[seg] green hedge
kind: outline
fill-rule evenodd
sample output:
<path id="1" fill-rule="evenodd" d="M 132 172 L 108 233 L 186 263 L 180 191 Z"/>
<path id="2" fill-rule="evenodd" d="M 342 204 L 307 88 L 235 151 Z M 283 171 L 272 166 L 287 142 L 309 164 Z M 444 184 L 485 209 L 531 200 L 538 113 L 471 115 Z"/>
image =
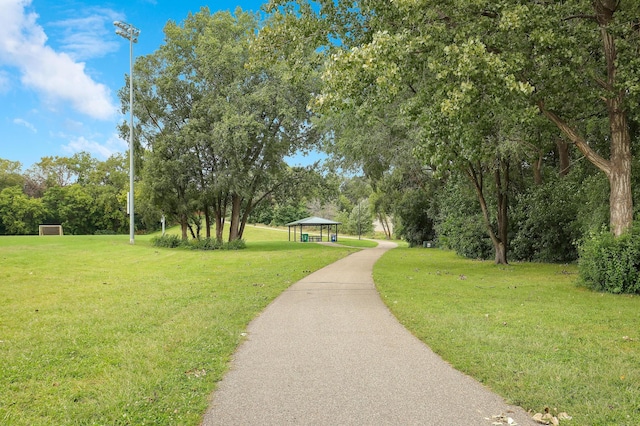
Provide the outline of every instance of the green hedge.
<path id="1" fill-rule="evenodd" d="M 585 239 L 580 248 L 579 270 L 580 284 L 594 290 L 618 294 L 622 293 L 631 294 L 640 294 L 640 224 L 635 224 L 631 231 L 616 238 L 610 232 L 604 231 L 591 235 Z"/>

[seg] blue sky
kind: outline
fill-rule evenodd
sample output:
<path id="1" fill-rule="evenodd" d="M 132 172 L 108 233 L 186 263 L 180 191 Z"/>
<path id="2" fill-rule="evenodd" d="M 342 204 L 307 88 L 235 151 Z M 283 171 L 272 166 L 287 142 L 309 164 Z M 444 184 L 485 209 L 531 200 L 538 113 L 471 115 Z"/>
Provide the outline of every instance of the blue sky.
<path id="1" fill-rule="evenodd" d="M 209 2 L 190 0 L 117 0 L 104 1 L 82 0 L 0 0 L 0 158 L 21 162 L 25 170 L 45 156 L 70 156 L 77 152 L 86 151 L 99 160 L 104 160 L 114 153 L 127 151 L 127 142 L 118 137 L 116 125 L 129 116 L 121 116 L 117 92 L 124 84 L 124 77 L 129 71 L 129 42 L 115 34 L 114 20 L 121 20 L 136 26 L 141 32 L 138 43 L 134 45 L 134 56 L 153 53 L 163 42 L 163 27 L 169 19 L 181 23 L 190 12 L 198 12 L 202 6 L 208 6 L 212 12 L 219 10 L 233 10 L 238 6 L 245 10 L 258 11 L 264 0 L 234 0 Z"/>

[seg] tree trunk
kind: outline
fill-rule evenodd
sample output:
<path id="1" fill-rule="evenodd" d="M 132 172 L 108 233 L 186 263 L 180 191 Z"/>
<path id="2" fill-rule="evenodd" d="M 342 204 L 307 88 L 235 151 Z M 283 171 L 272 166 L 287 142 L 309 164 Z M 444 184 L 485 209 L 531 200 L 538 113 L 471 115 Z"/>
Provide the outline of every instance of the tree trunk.
<path id="1" fill-rule="evenodd" d="M 559 176 L 563 177 L 567 176 L 571 168 L 569 150 L 569 144 L 562 139 L 556 139 L 556 145 L 559 163 Z"/>
<path id="2" fill-rule="evenodd" d="M 246 224 L 248 220 L 250 214 L 252 210 L 249 205 L 247 206 L 244 211 L 241 217 L 241 219 L 239 225 L 239 229 L 237 237 L 237 239 L 242 239 Z"/>
<path id="3" fill-rule="evenodd" d="M 610 167 L 608 174 L 610 186 L 610 225 L 615 235 L 619 236 L 631 227 L 633 222 L 633 204 L 631 188 L 631 141 L 624 103 L 624 91 L 620 90 L 606 100 L 609 119 L 611 137 L 610 154 Z M 619 1 L 611 0 L 594 1 L 594 6 L 599 24 L 607 65 L 607 83 L 602 85 L 608 91 L 613 91 L 616 83 L 617 71 L 617 53 L 614 36 L 608 32 L 608 26 L 613 19 L 613 15 L 619 5 Z"/>
<path id="4" fill-rule="evenodd" d="M 188 220 L 186 215 L 181 213 L 180 218 L 181 231 L 182 235 L 181 236 L 184 241 L 188 240 Z"/>
<path id="5" fill-rule="evenodd" d="M 385 234 L 386 239 L 389 240 L 391 239 L 391 232 L 390 227 L 387 216 L 383 213 L 379 213 L 378 215 L 378 219 L 382 227 Z"/>
<path id="6" fill-rule="evenodd" d="M 216 236 L 216 240 L 221 243 L 223 240 L 224 223 L 226 215 L 226 196 L 215 197 L 214 205 L 215 231 Z"/>
<path id="7" fill-rule="evenodd" d="M 204 209 L 205 219 L 205 225 L 206 229 L 205 234 L 207 239 L 210 239 L 211 235 L 211 226 L 210 209 L 209 207 L 205 205 Z"/>
<path id="8" fill-rule="evenodd" d="M 489 211 L 484 194 L 483 186 L 482 171 L 480 166 L 477 171 L 472 164 L 469 164 L 466 171 L 467 175 L 470 179 L 474 187 L 481 209 L 485 226 L 494 247 L 496 264 L 507 264 L 507 239 L 508 233 L 507 227 L 508 223 L 507 218 L 507 203 L 506 192 L 501 190 L 502 184 L 500 177 L 500 171 L 496 170 L 495 174 L 496 178 L 496 182 L 499 186 L 496 191 L 499 195 L 498 204 L 498 234 L 497 236 L 491 224 Z"/>
<path id="9" fill-rule="evenodd" d="M 615 98 L 608 100 L 609 116 L 611 132 L 611 166 L 608 175 L 610 186 L 610 225 L 615 236 L 619 236 L 632 227 L 633 220 L 633 204 L 631 186 L 631 165 L 632 159 L 630 147 L 630 135 L 626 115 L 622 109 L 622 93 Z"/>
<path id="10" fill-rule="evenodd" d="M 541 151 L 538 156 L 538 157 L 534 163 L 533 171 L 534 177 L 534 183 L 539 186 L 543 184 L 542 168 L 543 162 L 543 155 Z"/>
<path id="11" fill-rule="evenodd" d="M 242 201 L 242 197 L 237 194 L 232 194 L 231 200 L 232 202 L 232 206 L 230 226 L 229 235 L 229 242 L 239 239 L 240 221 L 240 213 Z"/>
<path id="12" fill-rule="evenodd" d="M 494 174 L 496 187 L 497 208 L 498 210 L 497 215 L 498 241 L 494 242 L 494 246 L 496 253 L 495 264 L 507 264 L 508 223 L 508 193 L 510 180 L 509 175 L 509 161 L 497 160 Z"/>

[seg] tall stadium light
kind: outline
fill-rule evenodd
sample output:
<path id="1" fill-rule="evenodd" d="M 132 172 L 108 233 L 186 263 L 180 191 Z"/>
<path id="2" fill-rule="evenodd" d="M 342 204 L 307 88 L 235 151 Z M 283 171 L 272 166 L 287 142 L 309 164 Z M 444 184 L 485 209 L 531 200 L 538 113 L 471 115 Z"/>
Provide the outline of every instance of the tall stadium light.
<path id="1" fill-rule="evenodd" d="M 129 146 L 130 168 L 130 185 L 128 199 L 130 218 L 130 244 L 134 244 L 135 228 L 134 221 L 134 143 L 133 134 L 134 130 L 133 115 L 133 43 L 137 43 L 140 30 L 127 23 L 119 21 L 113 23 L 116 27 L 116 33 L 126 39 L 130 41 L 130 72 L 129 76 L 130 94 L 130 119 Z"/>

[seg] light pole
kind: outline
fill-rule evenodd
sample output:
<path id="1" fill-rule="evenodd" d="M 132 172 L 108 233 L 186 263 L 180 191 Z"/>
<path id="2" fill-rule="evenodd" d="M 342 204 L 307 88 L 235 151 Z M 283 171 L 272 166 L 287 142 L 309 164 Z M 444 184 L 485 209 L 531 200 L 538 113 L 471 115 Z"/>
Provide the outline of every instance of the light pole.
<path id="1" fill-rule="evenodd" d="M 140 30 L 129 24 L 120 21 L 116 21 L 113 23 L 116 27 L 116 33 L 124 38 L 129 40 L 130 44 L 130 72 L 129 76 L 130 94 L 130 119 L 129 146 L 130 168 L 130 185 L 128 199 L 129 203 L 130 223 L 130 244 L 134 244 L 135 227 L 134 224 L 134 167 L 133 114 L 133 43 L 137 43 Z"/>

